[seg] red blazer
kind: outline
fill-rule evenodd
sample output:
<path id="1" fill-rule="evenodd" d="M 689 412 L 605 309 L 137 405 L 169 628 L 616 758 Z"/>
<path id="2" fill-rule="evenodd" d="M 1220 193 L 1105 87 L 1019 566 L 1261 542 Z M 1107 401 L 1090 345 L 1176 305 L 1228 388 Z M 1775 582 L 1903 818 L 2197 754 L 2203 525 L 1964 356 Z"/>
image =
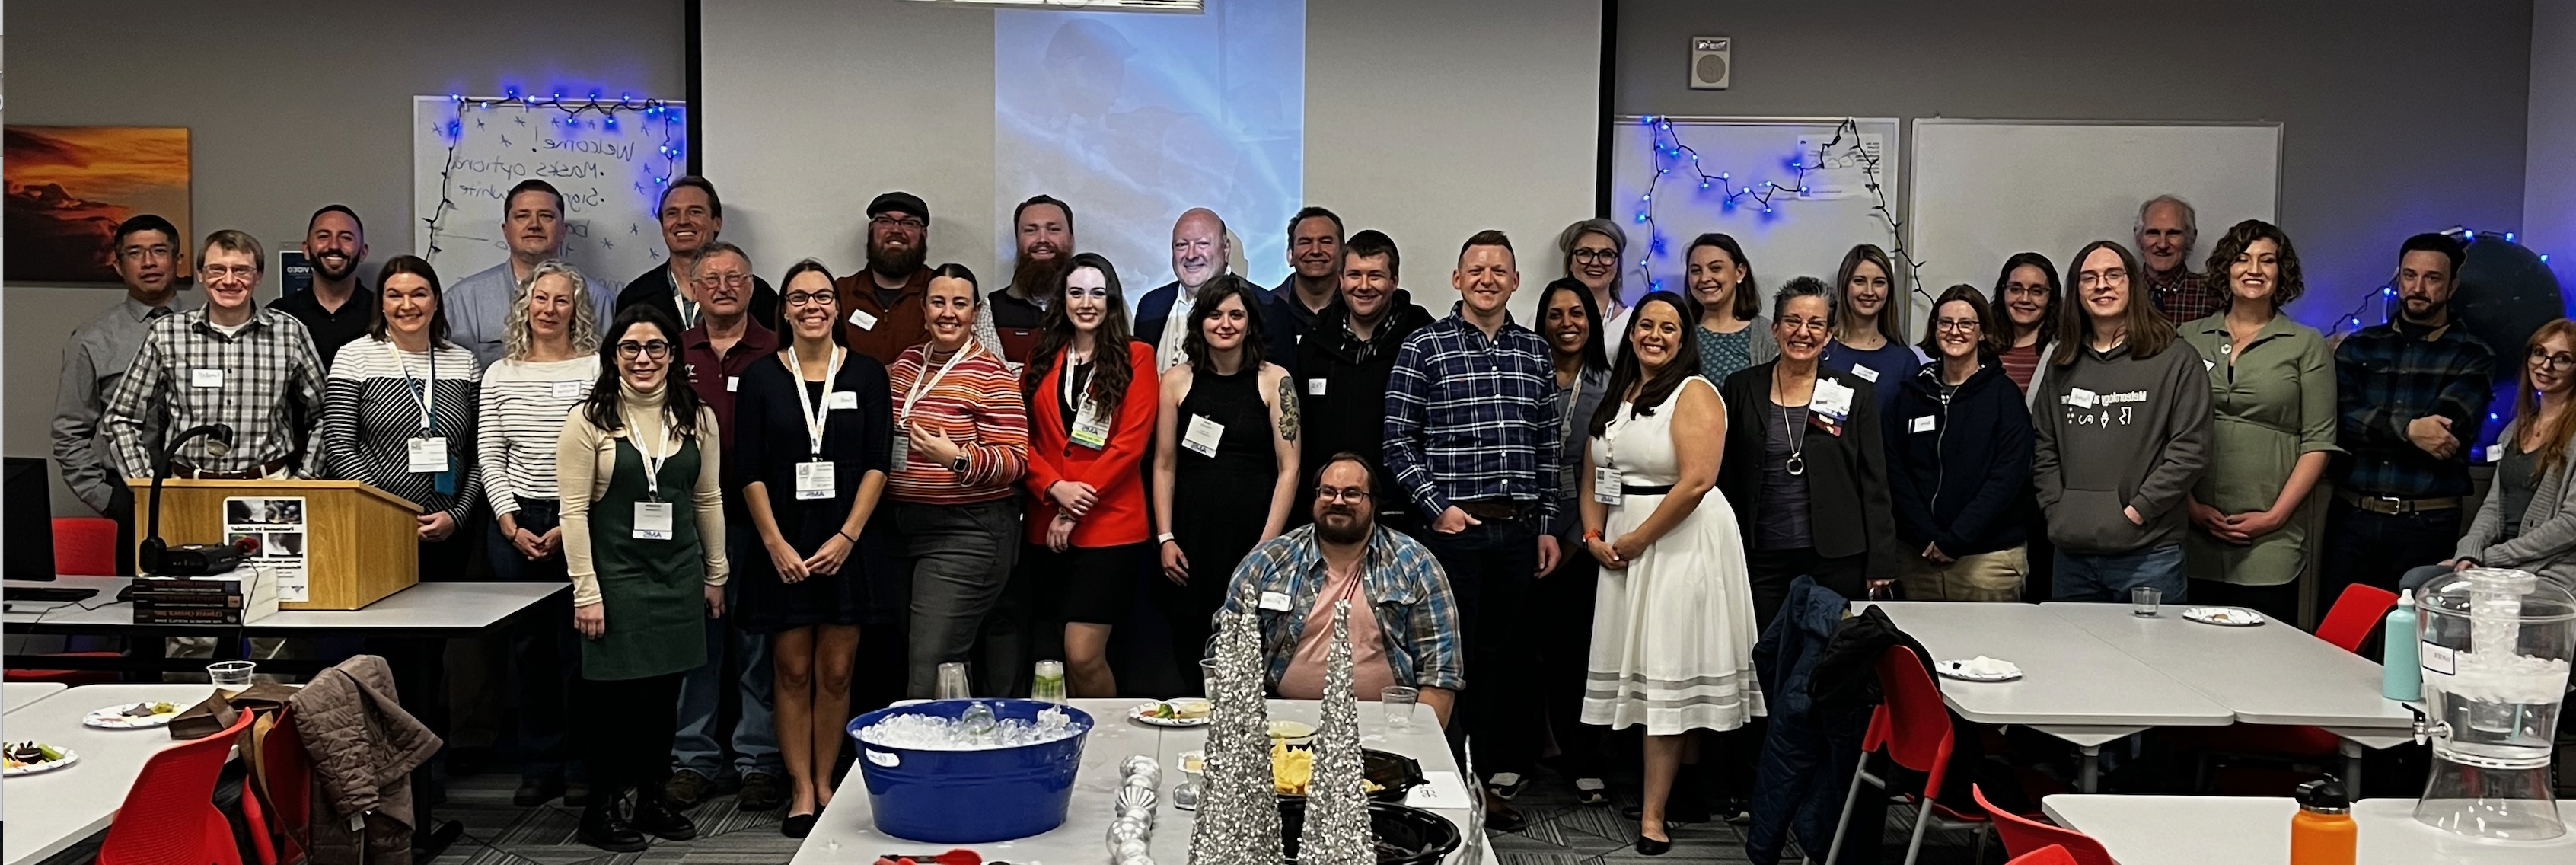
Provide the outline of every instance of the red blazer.
<path id="1" fill-rule="evenodd" d="M 1023 482 L 1034 498 L 1026 524 L 1028 541 L 1042 544 L 1059 507 L 1045 492 L 1054 482 L 1070 480 L 1089 484 L 1099 491 L 1099 499 L 1071 534 L 1072 546 L 1089 548 L 1141 543 L 1151 537 L 1142 460 L 1150 453 L 1160 387 L 1152 346 L 1132 340 L 1127 347 L 1132 374 L 1104 449 L 1095 449 L 1070 442 L 1058 394 L 1064 367 L 1059 362 L 1033 390 L 1028 404 L 1031 429 L 1028 466 Z"/>

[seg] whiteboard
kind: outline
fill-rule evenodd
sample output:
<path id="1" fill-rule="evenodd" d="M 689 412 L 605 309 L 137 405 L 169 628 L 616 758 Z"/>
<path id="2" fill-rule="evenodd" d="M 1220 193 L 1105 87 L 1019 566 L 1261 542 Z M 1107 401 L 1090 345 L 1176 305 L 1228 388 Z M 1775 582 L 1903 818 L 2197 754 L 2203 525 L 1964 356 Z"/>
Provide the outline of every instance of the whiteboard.
<path id="1" fill-rule="evenodd" d="M 2133 250 L 2138 206 L 2157 195 L 2175 194 L 2194 206 L 2201 241 L 2186 261 L 2198 272 L 2211 245 L 2233 224 L 2252 217 L 2276 222 L 2282 127 L 2276 123 L 2200 124 L 2100 123 L 1925 118 L 1913 123 L 1912 228 L 1926 282 L 1935 287 L 1963 283 L 1991 289 L 2005 258 L 2024 250 L 2046 254 L 2064 275 L 2073 253 L 2089 242 L 2112 238 Z"/>
<path id="2" fill-rule="evenodd" d="M 675 108 L 648 112 L 640 100 L 623 107 L 572 112 L 573 106 L 594 104 L 586 100 L 568 100 L 563 106 L 531 105 L 515 100 L 420 96 L 414 102 L 413 248 L 449 283 L 503 262 L 509 254 L 500 223 L 506 194 L 517 183 L 532 178 L 546 180 L 565 195 L 565 257 L 593 279 L 616 287 L 662 263 L 667 255 L 655 216 L 661 182 L 678 174 L 686 120 Z"/>
<path id="3" fill-rule="evenodd" d="M 1686 294 L 1684 254 L 1692 238 L 1704 232 L 1727 232 L 1745 248 L 1768 316 L 1772 292 L 1794 276 L 1813 276 L 1831 283 L 1843 257 L 1855 244 L 1868 243 L 1894 250 L 1890 227 L 1876 209 L 1882 199 L 1902 220 L 1898 182 L 1900 122 L 1892 118 L 1849 119 L 1806 118 L 1630 117 L 1614 121 L 1610 217 L 1628 230 L 1623 290 L 1632 301 L 1660 282 L 1662 288 Z M 1879 141 L 1879 193 L 1848 183 L 1858 166 L 1805 174 L 1808 194 L 1798 195 L 1802 138 L 1814 145 L 1831 142 L 1839 130 Z M 1767 205 L 1752 192 L 1770 183 L 1790 188 L 1771 195 Z M 1852 138 L 1834 148 L 1845 158 Z M 1685 150 L 1679 157 L 1668 153 L 1676 143 Z M 1666 171 L 1655 184 L 1658 164 Z M 1668 152 L 1658 154 L 1658 139 Z M 1654 199 L 1645 200 L 1652 183 Z M 1703 189 L 1700 174 L 1710 176 Z"/>

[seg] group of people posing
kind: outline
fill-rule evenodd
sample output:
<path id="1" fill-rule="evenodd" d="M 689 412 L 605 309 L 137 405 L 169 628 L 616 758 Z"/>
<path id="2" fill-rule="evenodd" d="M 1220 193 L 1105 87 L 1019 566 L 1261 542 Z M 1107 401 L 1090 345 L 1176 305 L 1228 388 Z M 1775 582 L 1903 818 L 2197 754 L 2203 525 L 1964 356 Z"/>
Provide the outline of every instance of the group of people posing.
<path id="1" fill-rule="evenodd" d="M 1042 195 L 1017 206 L 1010 283 L 988 292 L 962 264 L 927 265 L 928 204 L 896 191 L 867 205 L 867 267 L 840 277 L 808 258 L 768 282 L 721 232 L 723 207 L 709 181 L 676 178 L 658 208 L 670 262 L 616 288 L 560 260 L 563 198 L 543 181 L 522 182 L 504 201 L 510 260 L 447 285 L 424 259 L 397 255 L 363 286 L 364 228 L 346 207 L 317 210 L 304 240 L 315 288 L 260 307 L 261 244 L 241 231 L 215 231 L 196 256 L 202 308 L 177 302 L 184 241 L 158 216 L 126 221 L 110 253 L 130 295 L 67 347 L 55 449 L 72 489 L 109 516 L 131 520 L 124 478 L 148 476 L 166 433 L 223 422 L 231 440 L 186 442 L 168 456 L 177 477 L 359 479 L 418 504 L 421 577 L 570 581 L 571 596 L 512 642 L 524 762 L 520 802 L 584 799 L 581 839 L 612 851 L 695 835 L 683 808 L 723 769 L 712 723 L 727 650 L 745 658 L 736 774 L 801 837 L 830 798 L 863 625 L 901 632 L 908 694 L 932 696 L 942 663 L 975 661 L 979 695 L 1026 694 L 1030 659 L 1061 658 L 1073 697 L 1118 695 L 1107 646 L 1141 596 L 1170 640 L 1170 672 L 1192 690 L 1217 609 L 1258 611 L 1275 695 L 1317 698 L 1332 606 L 1350 600 L 1359 696 L 1413 686 L 1463 750 L 1471 740 L 1495 829 L 1520 819 L 1507 805 L 1552 741 L 1580 799 L 1604 802 L 1602 729 L 1644 728 L 1641 852 L 1665 850 L 1665 822 L 1706 808 L 1667 800 L 1702 731 L 1733 731 L 1764 714 L 1752 649 L 1801 575 L 1854 600 L 1882 590 L 1918 600 L 2122 599 L 2137 585 L 2295 618 L 2299 575 L 2393 586 L 2409 565 L 2576 568 L 2576 514 L 2560 519 L 2576 325 L 2552 321 L 2533 336 L 2494 496 L 2463 538 L 2467 447 L 2485 413 L 2493 354 L 2446 312 L 2463 247 L 2444 234 L 2407 238 L 2398 257 L 2402 317 L 2329 344 L 2280 312 L 2304 288 L 2289 237 L 2260 220 L 2234 225 L 2195 274 L 2190 208 L 2167 197 L 2141 207 L 2136 245 L 2089 243 L 2060 270 L 2037 252 L 2012 256 L 1991 288 L 1949 287 L 1914 342 L 1897 325 L 1897 269 L 1877 246 L 1855 246 L 1830 283 L 1802 275 L 1765 292 L 1741 243 L 1712 232 L 1687 246 L 1684 292 L 1623 292 L 1626 234 L 1606 219 L 1577 222 L 1556 238 L 1565 276 L 1545 284 L 1529 326 L 1505 311 L 1522 279 L 1511 239 L 1480 231 L 1458 249 L 1445 316 L 1413 302 L 1394 241 L 1310 206 L 1288 221 L 1289 278 L 1268 289 L 1228 273 L 1227 225 L 1210 210 L 1189 210 L 1172 227 L 1171 282 L 1131 298 L 1115 264 L 1076 249 L 1072 206 Z M 2316 553 L 2311 492 L 2332 473 L 2328 553 Z M 566 729 L 578 728 L 579 771 L 567 777 Z"/>

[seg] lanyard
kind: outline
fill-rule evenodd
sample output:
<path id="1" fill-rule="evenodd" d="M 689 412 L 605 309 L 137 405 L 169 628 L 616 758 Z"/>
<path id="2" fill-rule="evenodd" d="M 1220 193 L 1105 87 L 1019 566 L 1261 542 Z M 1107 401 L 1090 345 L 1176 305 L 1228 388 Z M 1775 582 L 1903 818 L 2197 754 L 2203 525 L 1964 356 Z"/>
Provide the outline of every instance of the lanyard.
<path id="1" fill-rule="evenodd" d="M 901 407 L 900 419 L 907 421 L 916 403 L 935 387 L 940 380 L 960 362 L 979 350 L 977 343 L 970 339 L 934 374 L 918 379 L 908 388 L 906 397 Z M 928 366 L 928 351 L 925 345 L 924 358 L 924 369 Z"/>
<path id="2" fill-rule="evenodd" d="M 412 377 L 404 353 L 389 340 L 382 342 L 396 362 L 407 382 L 411 385 L 414 397 L 421 410 L 420 430 L 425 434 L 433 430 L 432 399 L 431 390 L 436 384 L 436 350 L 434 346 L 429 353 L 429 379 L 427 383 Z"/>
<path id="3" fill-rule="evenodd" d="M 1078 397 L 1075 386 L 1076 370 L 1088 364 L 1088 360 L 1077 363 L 1068 350 L 1064 356 L 1065 362 L 1059 370 L 1060 387 L 1064 404 L 1072 406 L 1078 415 L 1083 404 L 1082 399 Z M 1088 397 L 1086 393 L 1079 397 Z"/>
<path id="4" fill-rule="evenodd" d="M 819 459 L 822 455 L 822 446 L 825 425 L 830 407 L 831 388 L 846 355 L 846 349 L 835 345 L 829 359 L 823 391 L 825 395 L 819 408 L 804 386 L 801 371 L 801 359 L 791 362 L 787 357 L 780 360 L 790 369 L 793 388 L 799 400 L 814 456 Z M 794 358 L 796 349 L 791 345 L 787 354 Z"/>
<path id="5" fill-rule="evenodd" d="M 677 453 L 680 448 L 666 423 L 657 424 L 661 446 L 667 449 L 658 455 L 646 449 L 639 427 L 631 413 L 625 418 L 629 441 L 646 461 L 648 493 L 653 500 L 661 500 L 658 483 L 660 469 L 669 458 Z M 656 407 L 657 414 L 665 410 Z"/>

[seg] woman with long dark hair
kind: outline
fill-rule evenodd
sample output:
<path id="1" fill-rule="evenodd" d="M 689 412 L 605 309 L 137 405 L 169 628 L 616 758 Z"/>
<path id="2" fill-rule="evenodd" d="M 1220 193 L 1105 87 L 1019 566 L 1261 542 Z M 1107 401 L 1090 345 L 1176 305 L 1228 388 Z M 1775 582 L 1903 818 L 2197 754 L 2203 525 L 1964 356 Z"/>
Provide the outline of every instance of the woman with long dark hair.
<path id="1" fill-rule="evenodd" d="M 1578 802 L 1597 805 L 1608 800 L 1597 728 L 1580 722 L 1599 565 L 1586 555 L 1561 557 L 1556 569 L 1536 584 L 1536 610 L 1543 611 L 1541 658 L 1549 683 L 1544 689 L 1548 724 L 1561 751 L 1560 774 L 1572 780 Z M 1555 369 L 1559 412 L 1564 428 L 1555 524 L 1547 528 L 1565 550 L 1581 548 L 1580 453 L 1590 435 L 1586 424 L 1602 400 L 1611 372 L 1604 344 L 1608 338 L 1592 294 L 1575 278 L 1551 281 L 1539 296 L 1540 334 L 1549 344 Z"/>
<path id="2" fill-rule="evenodd" d="M 2305 291 L 2297 255 L 2285 233 L 2263 220 L 2246 220 L 2232 227 L 2214 246 L 2204 274 L 2230 301 L 2218 314 L 2179 325 L 2181 338 L 2205 360 L 2213 412 L 2209 466 L 2185 501 L 2194 530 L 2185 534 L 2185 558 L 2194 602 L 2248 607 L 2283 621 L 2296 621 L 2301 604 L 2300 576 L 2321 558 L 2308 541 L 2322 511 L 2312 496 L 2338 447 L 2337 375 L 2329 346 L 2316 330 L 2293 321 L 2281 311 Z"/>
<path id="3" fill-rule="evenodd" d="M 789 341 L 769 362 L 755 362 L 740 376 L 735 404 L 736 455 L 744 504 L 765 555 L 743 562 L 734 623 L 747 633 L 768 635 L 771 646 L 773 717 L 783 762 L 792 783 L 782 834 L 804 838 L 833 794 L 831 782 L 847 720 L 851 678 L 869 598 L 857 546 L 885 487 L 892 436 L 888 380 L 882 365 L 841 345 L 840 313 L 827 268 L 809 258 L 788 269 L 776 330 Z"/>
<path id="4" fill-rule="evenodd" d="M 2049 537 L 2056 547 L 2052 593 L 2056 600 L 2111 601 L 2128 599 L 2134 587 L 2157 587 L 2167 602 L 2188 601 L 2182 551 L 2186 496 L 2208 464 L 2212 399 L 2202 358 L 2145 298 L 2137 258 L 2115 241 L 2089 243 L 2072 258 L 2074 296 L 2064 306 L 2057 349 L 2049 356 L 2051 371 L 2037 403 L 2033 468 L 2040 506 L 2049 514 Z"/>
<path id="5" fill-rule="evenodd" d="M 1284 531 L 1298 478 L 1298 398 L 1285 369 L 1264 360 L 1265 326 L 1255 289 L 1240 279 L 1223 275 L 1204 287 L 1192 309 L 1183 341 L 1187 362 L 1166 371 L 1160 380 L 1153 485 L 1161 570 L 1166 582 L 1156 586 L 1170 631 L 1175 658 L 1191 693 L 1203 690 L 1199 661 L 1235 567 L 1252 548 Z"/>
<path id="6" fill-rule="evenodd" d="M 576 836 L 585 844 L 620 853 L 646 849 L 645 833 L 672 841 L 697 837 L 695 825 L 664 800 L 682 676 L 705 663 L 708 620 L 723 615 L 727 577 L 718 420 L 689 387 L 672 382 L 681 330 L 668 315 L 647 304 L 619 312 L 601 344 L 601 374 L 583 404 L 565 419 L 556 458 L 575 629 L 584 637 L 574 738 L 585 746 L 592 792 Z M 619 806 L 629 789 L 636 796 L 630 811 Z"/>
<path id="7" fill-rule="evenodd" d="M 1697 236 L 1685 251 L 1689 297 L 1697 308 L 1696 325 L 1701 375 L 1716 383 L 1742 369 L 1776 359 L 1780 348 L 1770 332 L 1769 321 L 1760 314 L 1759 288 L 1748 257 L 1736 239 L 1727 234 L 1711 232 Z"/>
<path id="8" fill-rule="evenodd" d="M 1885 413 L 1894 400 L 1898 384 L 1929 358 L 1905 341 L 1898 320 L 1896 272 L 1887 252 L 1872 244 L 1858 244 L 1843 259 L 1836 277 L 1832 338 L 1821 361 L 1825 368 L 1850 374 L 1873 385 L 1881 414 Z"/>
<path id="9" fill-rule="evenodd" d="M 1690 730 L 1735 730 L 1765 711 L 1751 656 L 1757 633 L 1740 532 L 1722 494 L 1712 503 L 1729 419 L 1715 386 L 1696 373 L 1696 331 L 1688 300 L 1660 290 L 1639 301 L 1608 385 L 1616 401 L 1605 399 L 1586 422 L 1589 440 L 1580 481 L 1584 547 L 1601 568 L 1582 720 L 1618 729 L 1643 724 L 1645 776 L 1637 852 L 1654 856 L 1670 850 L 1664 806 L 1691 745 Z"/>
<path id="10" fill-rule="evenodd" d="M 2044 381 L 2046 366 L 2044 359 L 2055 345 L 2062 288 L 2057 268 L 2045 255 L 2028 251 L 2014 254 L 2003 264 L 1988 303 L 2002 321 L 1996 335 L 1998 361 L 2008 378 L 2024 393 L 2026 407 L 2036 382 Z"/>
<path id="11" fill-rule="evenodd" d="M 1123 288 L 1113 264 L 1097 253 L 1078 253 L 1061 273 L 1056 303 L 1046 311 L 1022 382 L 1032 421 L 1029 466 L 1023 482 L 1033 501 L 1025 533 L 1030 574 L 1043 581 L 1041 606 L 1062 619 L 1069 697 L 1114 697 L 1118 688 L 1105 651 L 1114 626 L 1126 608 L 1147 551 L 1148 523 L 1140 464 L 1152 447 L 1156 397 L 1152 347 L 1132 339 Z"/>
<path id="12" fill-rule="evenodd" d="M 333 477 L 364 482 L 418 504 L 418 575 L 423 580 L 463 580 L 472 544 L 460 530 L 483 495 L 475 429 L 479 390 L 478 373 L 472 353 L 449 341 L 438 275 L 426 260 L 405 254 L 387 261 L 380 272 L 377 302 L 369 336 L 342 346 L 326 377 L 316 450 Z"/>

